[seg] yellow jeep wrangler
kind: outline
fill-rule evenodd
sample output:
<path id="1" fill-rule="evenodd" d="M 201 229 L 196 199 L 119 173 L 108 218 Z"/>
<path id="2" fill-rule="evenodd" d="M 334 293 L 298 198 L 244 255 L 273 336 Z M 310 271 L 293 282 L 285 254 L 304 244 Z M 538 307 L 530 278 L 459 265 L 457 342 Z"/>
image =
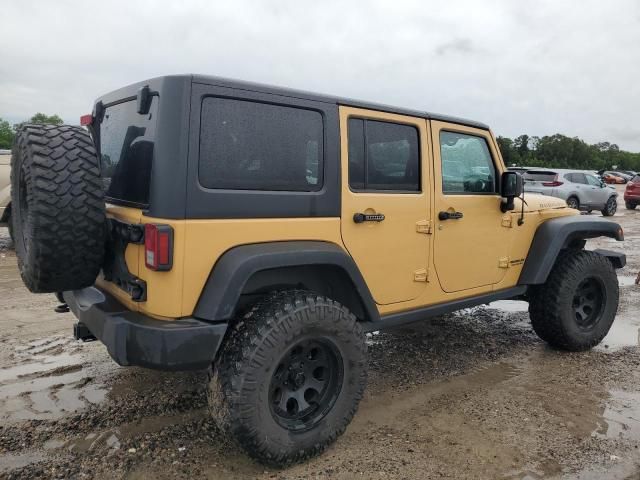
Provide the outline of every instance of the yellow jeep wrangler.
<path id="1" fill-rule="evenodd" d="M 181 75 L 156 78 L 117 90 L 96 100 L 92 114 L 81 118 L 82 127 L 27 125 L 18 132 L 12 160 L 12 225 L 22 278 L 31 292 L 54 293 L 78 317 L 75 333 L 78 338 L 98 337 L 118 364 L 170 370 L 210 369 L 210 412 L 252 457 L 271 465 L 286 465 L 320 453 L 346 429 L 362 397 L 367 377 L 366 333 L 501 299 L 527 299 L 534 331 L 553 347 L 574 351 L 592 348 L 606 336 L 616 314 L 619 293 L 615 268 L 624 267 L 625 255 L 613 251 L 585 251 L 585 240 L 603 235 L 623 241 L 623 230 L 615 222 L 580 215 L 559 199 L 530 194 L 522 201 L 522 177 L 506 170 L 492 132 L 482 123 L 418 111 L 207 76 Z"/>

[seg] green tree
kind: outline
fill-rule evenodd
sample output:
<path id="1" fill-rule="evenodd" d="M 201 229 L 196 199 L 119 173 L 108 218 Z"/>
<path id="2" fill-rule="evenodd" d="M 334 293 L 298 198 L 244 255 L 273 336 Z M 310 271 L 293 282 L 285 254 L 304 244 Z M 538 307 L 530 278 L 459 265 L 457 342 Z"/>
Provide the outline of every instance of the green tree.
<path id="1" fill-rule="evenodd" d="M 6 121 L 0 118 L 0 149 L 10 149 L 13 143 L 14 138 L 15 134 L 14 131 L 8 121 Z"/>
<path id="2" fill-rule="evenodd" d="M 26 124 L 47 124 L 60 125 L 64 123 L 62 118 L 56 114 L 50 116 L 40 112 L 39 112 L 34 115 L 28 120 L 19 123 L 14 125 L 14 130 L 16 130 L 22 126 Z"/>

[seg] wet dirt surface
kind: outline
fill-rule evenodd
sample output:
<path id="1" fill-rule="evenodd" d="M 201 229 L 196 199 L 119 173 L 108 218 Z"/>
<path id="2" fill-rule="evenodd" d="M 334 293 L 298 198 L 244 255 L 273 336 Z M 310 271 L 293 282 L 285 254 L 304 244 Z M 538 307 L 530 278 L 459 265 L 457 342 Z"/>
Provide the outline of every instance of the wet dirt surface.
<path id="1" fill-rule="evenodd" d="M 554 478 L 601 479 L 640 479 L 640 288 L 633 283 L 640 268 L 640 211 L 622 211 L 615 219 L 623 225 L 627 241 L 621 245 L 604 238 L 589 242 L 588 248 L 624 248 L 629 264 L 620 272 L 621 303 L 614 326 L 603 342 L 589 353 L 568 353 L 551 350 L 532 333 L 525 302 L 501 301 L 438 318 L 399 330 L 369 336 L 370 372 L 367 393 L 350 428 L 325 454 L 304 464 L 281 470 L 268 469 L 251 461 L 220 433 L 206 415 L 205 373 L 168 373 L 116 366 L 99 342 L 83 343 L 71 339 L 72 315 L 52 312 L 57 303 L 53 295 L 33 296 L 23 288 L 5 228 L 0 230 L 0 478 L 248 478 L 271 479 L 323 478 L 336 479 L 369 478 L 541 479 Z"/>

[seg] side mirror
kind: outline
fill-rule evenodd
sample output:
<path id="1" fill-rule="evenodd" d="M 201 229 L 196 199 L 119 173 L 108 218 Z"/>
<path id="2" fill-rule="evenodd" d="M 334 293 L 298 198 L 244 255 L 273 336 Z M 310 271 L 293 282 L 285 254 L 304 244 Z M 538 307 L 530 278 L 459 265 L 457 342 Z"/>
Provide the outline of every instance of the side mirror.
<path id="1" fill-rule="evenodd" d="M 519 173 L 511 171 L 502 172 L 500 193 L 504 200 L 501 204 L 501 209 L 503 213 L 514 209 L 514 198 L 522 195 L 524 186 L 523 178 Z"/>

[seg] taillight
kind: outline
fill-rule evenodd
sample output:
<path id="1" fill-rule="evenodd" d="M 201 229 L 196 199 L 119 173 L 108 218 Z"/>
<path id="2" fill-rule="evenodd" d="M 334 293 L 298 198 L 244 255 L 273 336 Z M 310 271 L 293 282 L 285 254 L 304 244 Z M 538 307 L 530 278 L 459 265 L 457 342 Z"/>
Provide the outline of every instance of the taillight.
<path id="1" fill-rule="evenodd" d="M 557 180 L 558 176 L 556 175 L 554 178 L 554 180 L 549 182 L 542 182 L 543 187 L 544 186 L 551 187 L 555 187 L 563 185 L 563 182 Z"/>
<path id="2" fill-rule="evenodd" d="M 92 114 L 88 114 L 80 117 L 80 125 L 83 126 L 91 125 L 93 122 L 93 118 Z"/>
<path id="3" fill-rule="evenodd" d="M 145 263 L 148 268 L 155 271 L 169 271 L 172 267 L 173 233 L 172 227 L 168 225 L 150 224 L 145 224 Z"/>

